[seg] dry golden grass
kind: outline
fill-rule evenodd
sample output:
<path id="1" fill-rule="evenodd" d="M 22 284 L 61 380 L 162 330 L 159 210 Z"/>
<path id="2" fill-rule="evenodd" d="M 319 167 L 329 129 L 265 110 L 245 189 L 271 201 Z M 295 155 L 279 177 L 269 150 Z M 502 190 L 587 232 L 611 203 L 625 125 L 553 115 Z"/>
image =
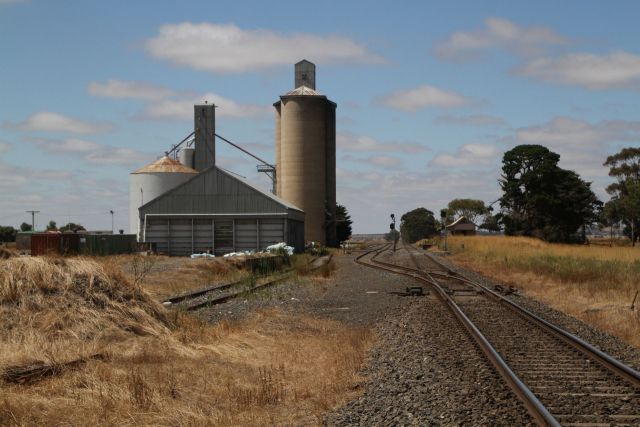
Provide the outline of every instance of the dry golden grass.
<path id="1" fill-rule="evenodd" d="M 30 385 L 4 384 L 0 385 L 0 425 L 279 425 L 320 424 L 325 411 L 355 396 L 360 379 L 357 374 L 371 339 L 365 330 L 347 328 L 335 322 L 274 311 L 261 312 L 241 323 L 210 325 L 181 312 L 167 312 L 153 301 L 142 288 L 128 282 L 123 275 L 91 260 L 79 259 L 12 258 L 0 262 L 0 372 L 10 366 L 40 361 L 61 363 L 98 353 L 105 355 L 104 360 L 91 360 L 82 368 L 65 372 Z"/>
<path id="2" fill-rule="evenodd" d="M 212 259 L 192 259 L 183 257 L 126 255 L 106 257 L 98 257 L 94 259 L 112 270 L 121 269 L 130 281 L 138 283 L 152 296 L 158 300 L 218 283 L 226 283 L 248 278 L 251 274 L 245 269 L 240 269 L 237 260 L 220 258 Z"/>
<path id="3" fill-rule="evenodd" d="M 0 259 L 6 259 L 14 257 L 19 256 L 18 252 L 13 248 L 6 246 L 0 246 Z"/>
<path id="4" fill-rule="evenodd" d="M 533 238 L 492 236 L 475 236 L 471 237 L 449 237 L 449 244 L 454 254 L 454 260 L 491 278 L 522 289 L 527 294 L 592 325 L 618 336 L 636 348 L 640 348 L 640 296 L 633 311 L 630 307 L 635 294 L 640 290 L 640 248 L 550 244 Z"/>

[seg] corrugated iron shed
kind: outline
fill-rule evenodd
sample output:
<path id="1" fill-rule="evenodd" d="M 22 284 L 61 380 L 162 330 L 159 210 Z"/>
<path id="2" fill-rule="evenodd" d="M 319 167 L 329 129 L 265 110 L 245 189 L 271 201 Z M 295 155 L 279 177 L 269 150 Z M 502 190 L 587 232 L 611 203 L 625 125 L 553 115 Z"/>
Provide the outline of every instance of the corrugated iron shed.
<path id="1" fill-rule="evenodd" d="M 240 250 L 260 250 L 269 245 L 283 241 L 299 250 L 304 249 L 304 212 L 291 204 L 271 194 L 256 188 L 244 180 L 215 166 L 213 166 L 139 208 L 139 219 L 141 223 L 142 241 L 152 244 L 157 251 L 173 255 L 186 255 L 199 252 L 210 251 L 220 254 Z"/>

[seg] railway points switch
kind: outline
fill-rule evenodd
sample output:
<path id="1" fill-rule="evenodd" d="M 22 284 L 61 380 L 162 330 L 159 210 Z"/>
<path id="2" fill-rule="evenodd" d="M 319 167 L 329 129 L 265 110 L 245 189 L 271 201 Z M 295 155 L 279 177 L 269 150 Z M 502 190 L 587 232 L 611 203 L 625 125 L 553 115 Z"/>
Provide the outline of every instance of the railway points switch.
<path id="1" fill-rule="evenodd" d="M 423 287 L 419 286 L 412 286 L 406 288 L 406 293 L 411 296 L 422 296 L 424 295 L 424 291 Z"/>

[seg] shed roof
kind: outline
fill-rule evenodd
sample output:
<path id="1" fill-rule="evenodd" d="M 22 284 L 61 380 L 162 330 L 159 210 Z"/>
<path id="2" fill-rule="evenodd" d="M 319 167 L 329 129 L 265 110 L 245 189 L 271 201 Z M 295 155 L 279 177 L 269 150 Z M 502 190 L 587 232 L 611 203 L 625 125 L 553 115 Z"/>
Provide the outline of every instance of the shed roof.
<path id="1" fill-rule="evenodd" d="M 459 225 L 468 224 L 473 225 L 475 228 L 476 224 L 467 219 L 465 216 L 461 216 L 449 225 L 446 225 L 446 228 L 452 228 Z"/>
<path id="2" fill-rule="evenodd" d="M 165 155 L 159 159 L 131 173 L 133 174 L 146 173 L 184 173 L 197 174 L 197 171 L 182 164 L 176 160 L 172 159 Z"/>
<path id="3" fill-rule="evenodd" d="M 302 212 L 302 210 L 289 202 L 283 199 L 278 197 L 272 193 L 263 190 L 253 186 L 249 181 L 239 176 L 235 176 L 227 171 L 220 169 L 221 172 L 226 174 L 236 179 L 252 189 L 282 205 L 290 209 L 297 210 Z"/>
<path id="4" fill-rule="evenodd" d="M 286 201 L 255 187 L 245 180 L 215 166 L 212 166 L 183 183 L 143 205 L 139 209 L 140 214 L 262 214 L 282 214 L 287 213 L 301 220 L 304 218 L 304 212 L 299 208 Z"/>

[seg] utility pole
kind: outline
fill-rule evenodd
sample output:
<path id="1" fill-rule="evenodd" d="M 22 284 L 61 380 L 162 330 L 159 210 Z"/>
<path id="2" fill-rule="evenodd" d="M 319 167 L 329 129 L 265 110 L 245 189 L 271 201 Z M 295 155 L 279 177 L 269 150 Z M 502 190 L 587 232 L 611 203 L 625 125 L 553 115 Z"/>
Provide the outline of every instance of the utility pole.
<path id="1" fill-rule="evenodd" d="M 442 209 L 441 212 L 441 222 L 444 232 L 444 248 L 445 252 L 448 251 L 447 236 L 447 227 L 446 223 L 447 213 L 448 213 L 446 209 Z"/>
<path id="2" fill-rule="evenodd" d="M 112 234 L 114 234 L 114 212 L 115 211 L 111 210 L 109 211 L 111 215 L 112 229 Z"/>
<path id="3" fill-rule="evenodd" d="M 40 211 L 34 210 L 27 210 L 26 213 L 31 213 L 32 217 L 32 231 L 35 232 L 35 215 L 36 213 L 40 213 Z"/>

